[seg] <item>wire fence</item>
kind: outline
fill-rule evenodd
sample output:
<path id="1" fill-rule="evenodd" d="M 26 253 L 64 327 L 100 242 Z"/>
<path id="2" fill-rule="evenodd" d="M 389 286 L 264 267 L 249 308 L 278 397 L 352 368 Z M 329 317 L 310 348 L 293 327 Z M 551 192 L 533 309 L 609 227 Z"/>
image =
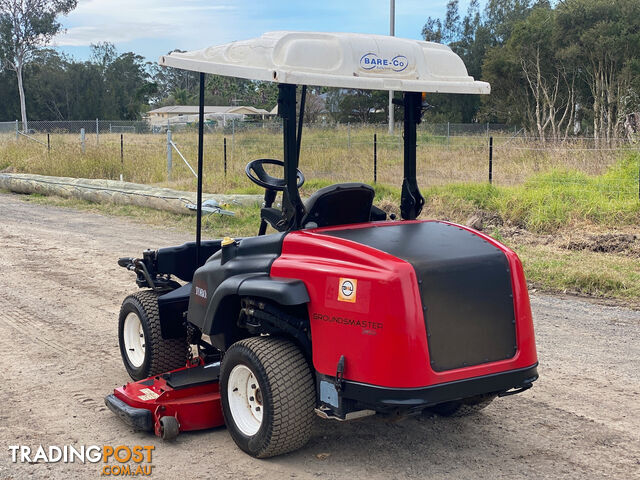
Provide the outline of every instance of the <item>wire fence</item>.
<path id="1" fill-rule="evenodd" d="M 417 138 L 419 184 L 425 187 L 464 182 L 481 184 L 534 186 L 541 184 L 594 189 L 616 199 L 640 198 L 640 145 L 622 137 L 607 143 L 586 137 L 573 137 L 560 141 L 530 137 L 519 127 L 491 124 L 430 124 L 425 122 L 419 126 Z M 27 131 L 22 131 L 20 122 L 0 122 L 0 168 L 50 175 L 121 179 L 135 182 L 160 184 L 185 189 L 195 189 L 194 169 L 197 157 L 197 124 L 171 125 L 162 129 L 147 122 L 93 120 L 60 122 L 30 122 Z M 315 186 L 333 182 L 360 181 L 400 186 L 402 180 L 403 142 L 401 125 L 390 135 L 387 125 L 362 125 L 350 124 L 332 125 L 312 124 L 305 127 L 301 149 L 300 167 Z M 207 123 L 204 144 L 205 163 L 204 186 L 211 192 L 248 190 L 252 188 L 244 176 L 245 163 L 256 158 L 282 158 L 282 127 L 277 120 L 259 122 L 234 120 L 222 124 Z"/>
<path id="2" fill-rule="evenodd" d="M 101 119 L 60 121 L 40 120 L 29 121 L 25 130 L 23 123 L 17 120 L 13 122 L 0 122 L 0 134 L 14 133 L 37 134 L 49 133 L 54 134 L 80 134 L 83 129 L 86 134 L 126 133 L 145 134 L 164 134 L 169 129 L 173 131 L 197 130 L 197 122 L 182 120 L 178 117 L 149 119 L 142 121 L 106 120 Z M 418 126 L 418 130 L 441 137 L 500 134 L 504 135 L 515 134 L 523 130 L 518 127 L 504 124 L 480 123 L 432 123 L 424 122 Z M 248 116 L 244 119 L 234 117 L 224 120 L 206 120 L 205 133 L 214 133 L 221 130 L 225 133 L 237 133 L 254 130 L 282 131 L 282 124 L 278 118 L 273 118 L 269 120 L 254 120 Z M 373 126 L 387 129 L 387 124 L 347 124 L 320 123 L 305 124 L 305 128 L 333 131 L 336 127 L 348 129 L 358 129 Z M 397 122 L 394 129 L 399 130 L 403 127 Z"/>

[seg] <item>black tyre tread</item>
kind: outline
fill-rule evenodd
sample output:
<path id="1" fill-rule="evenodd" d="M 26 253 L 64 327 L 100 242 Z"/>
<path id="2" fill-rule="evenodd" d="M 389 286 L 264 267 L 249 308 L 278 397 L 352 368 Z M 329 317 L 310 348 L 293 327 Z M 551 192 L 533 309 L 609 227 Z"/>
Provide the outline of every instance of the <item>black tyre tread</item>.
<path id="1" fill-rule="evenodd" d="M 162 436 L 163 440 L 168 441 L 175 440 L 179 433 L 179 424 L 176 418 L 171 416 L 165 416 L 160 418 L 161 428 L 162 426 Z"/>
<path id="2" fill-rule="evenodd" d="M 253 337 L 238 342 L 231 348 L 247 348 L 263 366 L 270 384 L 273 407 L 273 422 L 267 434 L 262 450 L 257 453 L 257 458 L 266 458 L 290 452 L 300 448 L 306 444 L 310 438 L 315 416 L 315 384 L 307 361 L 297 346 L 288 340 L 270 337 Z"/>
<path id="3" fill-rule="evenodd" d="M 148 376 L 154 375 L 186 366 L 188 346 L 186 338 L 170 339 L 163 339 L 161 332 L 157 295 L 153 290 L 143 290 L 131 295 L 127 298 L 133 298 L 139 302 L 147 315 L 149 328 L 150 338 L 146 340 L 146 347 L 151 347 L 151 363 L 149 369 Z"/>

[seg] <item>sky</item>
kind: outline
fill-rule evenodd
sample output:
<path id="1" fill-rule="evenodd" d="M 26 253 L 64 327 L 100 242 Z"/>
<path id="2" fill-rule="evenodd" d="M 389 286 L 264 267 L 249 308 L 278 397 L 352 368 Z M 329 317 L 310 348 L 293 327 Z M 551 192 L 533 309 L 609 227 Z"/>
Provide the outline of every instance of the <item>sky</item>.
<path id="1" fill-rule="evenodd" d="M 266 31 L 289 30 L 389 34 L 389 0 L 315 0 L 311 1 L 259 0 L 79 0 L 78 7 L 66 17 L 60 19 L 66 31 L 55 39 L 53 45 L 62 51 L 82 60 L 90 57 L 90 44 L 107 41 L 114 44 L 119 52 L 135 52 L 152 61 L 174 49 L 195 50 L 232 41 L 257 37 Z M 447 0 L 396 0 L 396 36 L 419 39 L 422 27 L 429 16 L 443 17 Z M 467 2 L 461 1 L 461 10 L 465 11 Z"/>

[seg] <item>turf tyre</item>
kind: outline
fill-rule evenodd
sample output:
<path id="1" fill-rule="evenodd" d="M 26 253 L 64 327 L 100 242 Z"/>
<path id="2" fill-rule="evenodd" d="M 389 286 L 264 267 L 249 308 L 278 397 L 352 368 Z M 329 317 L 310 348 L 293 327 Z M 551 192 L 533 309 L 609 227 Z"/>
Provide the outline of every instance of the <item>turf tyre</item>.
<path id="1" fill-rule="evenodd" d="M 297 450 L 306 444 L 310 437 L 315 417 L 314 409 L 316 397 L 314 380 L 308 362 L 298 347 L 290 341 L 281 338 L 264 336 L 249 338 L 235 343 L 226 352 L 222 361 L 220 377 L 220 388 L 224 418 L 228 429 L 238 447 L 255 458 L 267 458 Z M 257 380 L 260 391 L 262 414 L 259 426 L 254 434 L 245 434 L 239 427 L 230 406 L 230 375 L 236 366 L 246 366 Z"/>
<path id="2" fill-rule="evenodd" d="M 143 290 L 129 296 L 124 299 L 119 315 L 118 332 L 121 356 L 126 369 L 132 379 L 136 381 L 161 373 L 185 366 L 189 346 L 186 338 L 164 339 L 161 333 L 161 327 L 158 306 L 157 294 L 151 290 Z M 138 316 L 144 335 L 144 359 L 140 365 L 136 365 L 130 358 L 125 345 L 125 319 L 132 313 Z"/>

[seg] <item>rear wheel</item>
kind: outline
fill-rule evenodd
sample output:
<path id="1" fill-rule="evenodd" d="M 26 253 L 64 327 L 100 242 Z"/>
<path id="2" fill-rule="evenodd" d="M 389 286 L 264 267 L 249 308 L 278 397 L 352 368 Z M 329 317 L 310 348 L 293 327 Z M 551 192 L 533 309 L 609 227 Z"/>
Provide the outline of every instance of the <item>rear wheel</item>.
<path id="1" fill-rule="evenodd" d="M 456 401 L 442 403 L 426 409 L 426 411 L 445 417 L 460 417 L 474 414 L 485 408 L 496 398 L 496 394 L 484 394 Z"/>
<path id="2" fill-rule="evenodd" d="M 147 290 L 138 292 L 127 297 L 122 304 L 119 317 L 119 342 L 122 359 L 126 369 L 132 379 L 137 381 L 153 375 L 185 366 L 189 346 L 186 338 L 166 339 L 162 338 L 158 307 L 157 294 L 153 291 Z"/>
<path id="3" fill-rule="evenodd" d="M 246 453 L 259 458 L 271 457 L 295 450 L 303 446 L 310 437 L 315 414 L 315 385 L 309 365 L 299 348 L 288 340 L 270 337 L 254 337 L 237 342 L 231 346 L 222 358 L 220 388 L 225 423 L 236 444 Z"/>

